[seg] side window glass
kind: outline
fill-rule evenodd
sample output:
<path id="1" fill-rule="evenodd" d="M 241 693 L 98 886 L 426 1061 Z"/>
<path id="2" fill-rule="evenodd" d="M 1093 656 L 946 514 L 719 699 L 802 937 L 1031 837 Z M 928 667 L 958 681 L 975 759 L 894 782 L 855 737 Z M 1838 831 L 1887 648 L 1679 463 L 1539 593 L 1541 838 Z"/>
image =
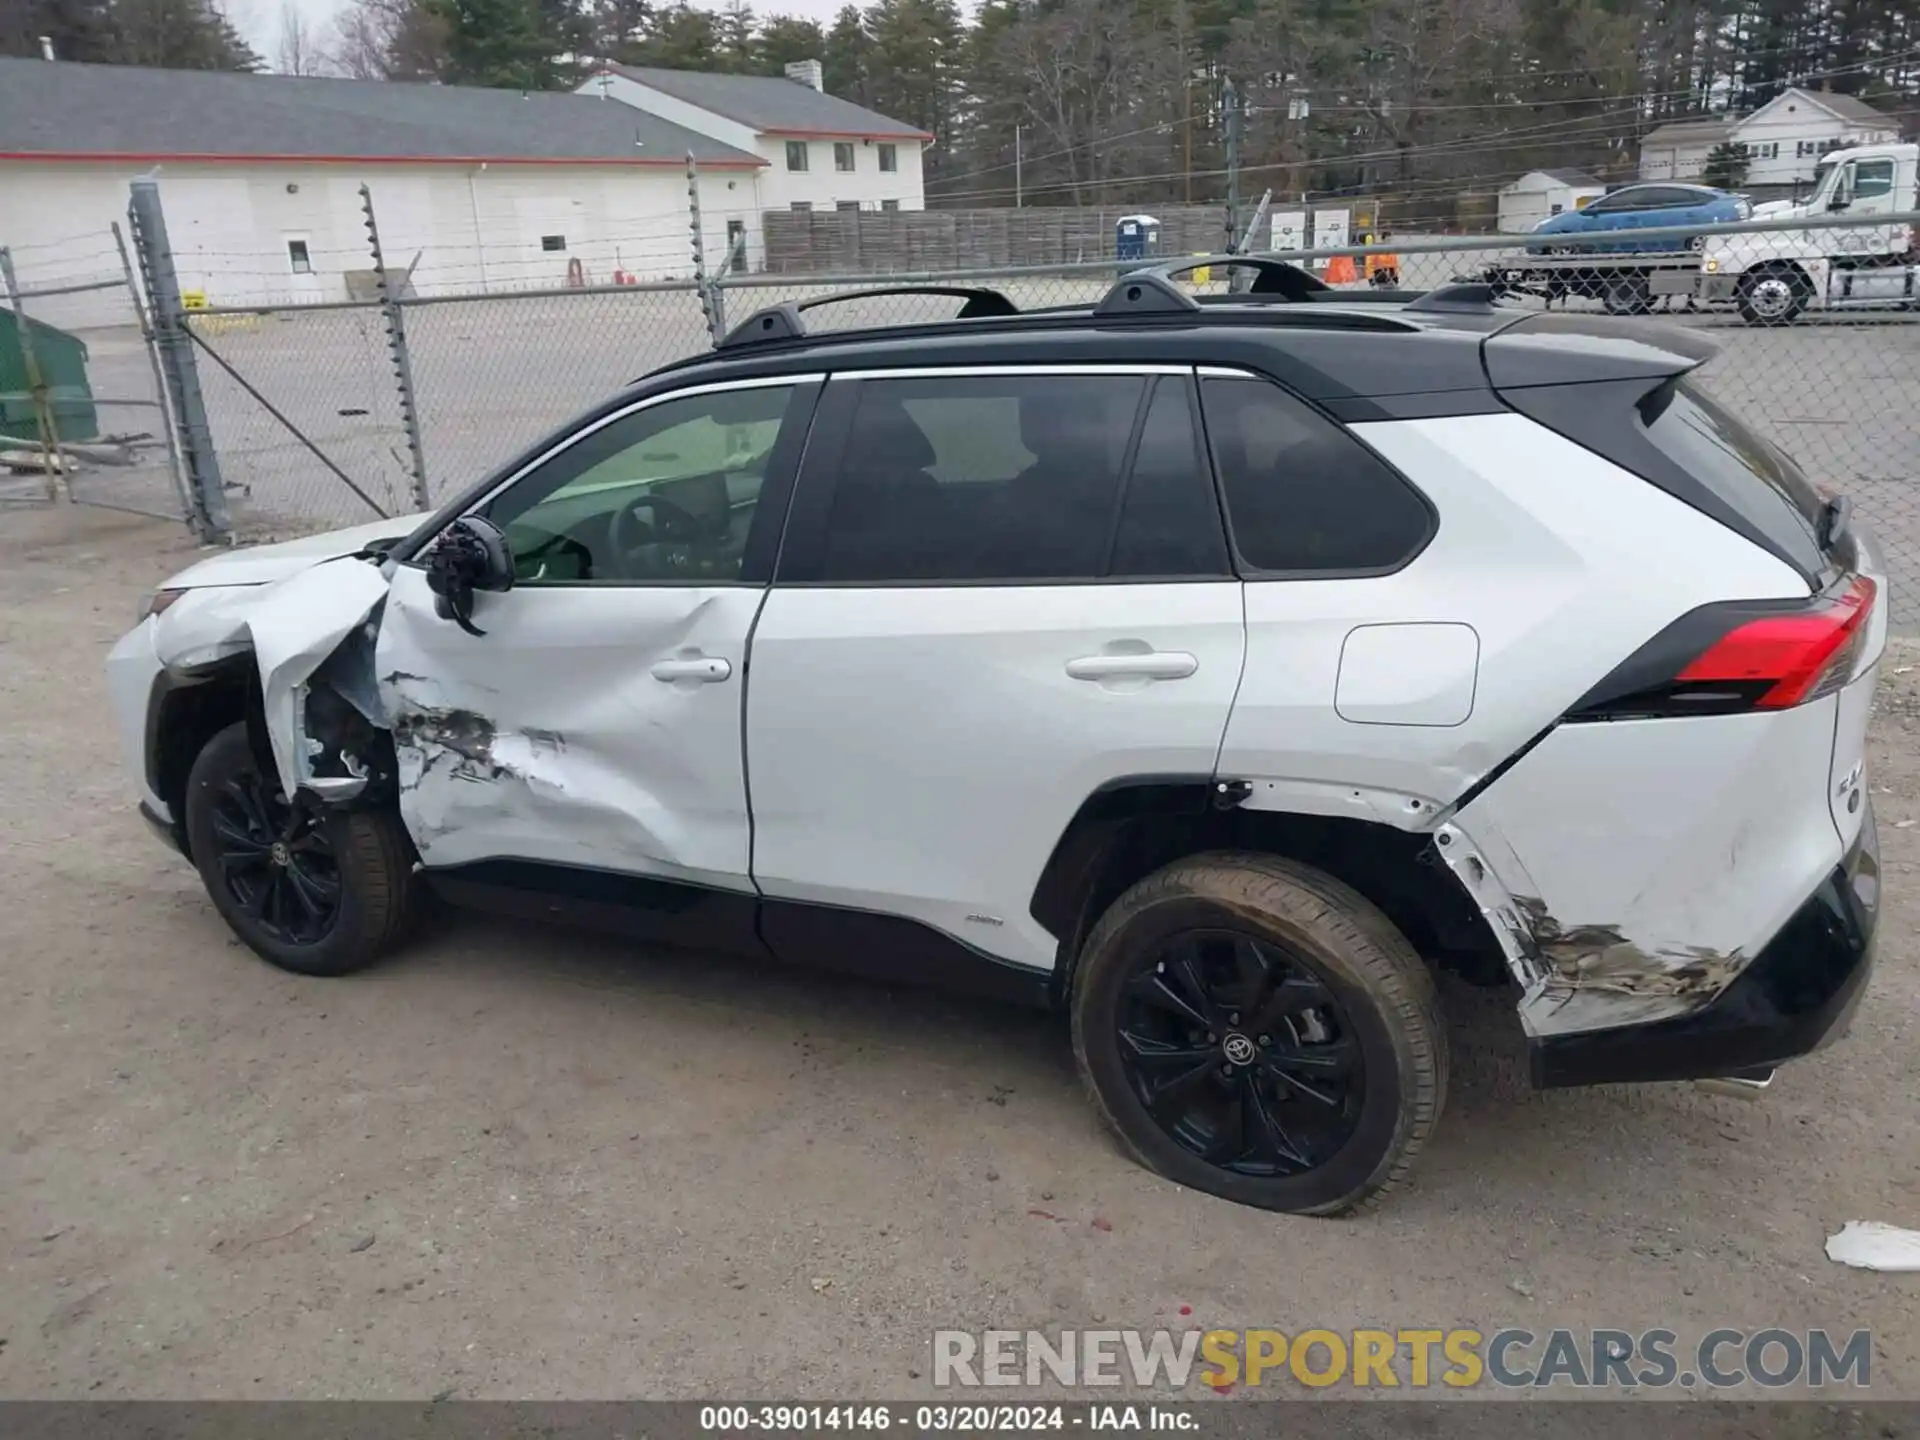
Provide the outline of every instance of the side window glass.
<path id="1" fill-rule="evenodd" d="M 517 584 L 723 582 L 739 578 L 749 530 L 771 453 L 795 393 L 790 385 L 725 391 L 666 401 L 611 422 L 531 472 L 491 502 L 487 516 L 504 530 L 513 552 Z"/>
<path id="2" fill-rule="evenodd" d="M 1190 577 L 1231 575 L 1218 505 L 1198 438 L 1188 382 L 1180 377 L 1159 378 L 1147 411 L 1132 469 L 1127 479 L 1108 574 L 1117 577 Z"/>
<path id="3" fill-rule="evenodd" d="M 1279 387 L 1256 379 L 1209 378 L 1202 380 L 1202 402 L 1216 470 L 1221 481 L 1233 543 L 1248 568 L 1287 574 L 1378 572 L 1402 565 L 1422 548 L 1433 530 L 1433 515 L 1423 498 L 1391 468 L 1343 429 Z"/>
<path id="4" fill-rule="evenodd" d="M 1892 191 L 1894 179 L 1894 163 L 1890 160 L 1866 160 L 1857 163 L 1853 168 L 1852 199 L 1856 200 L 1887 195 Z"/>
<path id="5" fill-rule="evenodd" d="M 1086 579 L 1103 576 L 1119 493 L 1121 470 L 1145 382 L 1138 376 L 1035 376 L 881 380 L 862 382 L 827 520 L 819 580 L 834 582 Z"/>

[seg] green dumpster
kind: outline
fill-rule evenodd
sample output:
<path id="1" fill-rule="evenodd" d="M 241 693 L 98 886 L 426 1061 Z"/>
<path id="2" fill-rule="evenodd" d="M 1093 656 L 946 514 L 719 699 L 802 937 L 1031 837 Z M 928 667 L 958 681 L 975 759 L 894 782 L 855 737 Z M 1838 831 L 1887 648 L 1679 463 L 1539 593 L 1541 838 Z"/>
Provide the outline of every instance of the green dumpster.
<path id="1" fill-rule="evenodd" d="M 88 349 L 76 336 L 29 318 L 33 350 L 49 400 L 58 437 L 63 441 L 94 439 L 100 431 L 87 371 Z M 18 440 L 36 444 L 40 439 L 37 415 L 21 343 L 20 318 L 11 310 L 0 305 L 0 442 Z"/>

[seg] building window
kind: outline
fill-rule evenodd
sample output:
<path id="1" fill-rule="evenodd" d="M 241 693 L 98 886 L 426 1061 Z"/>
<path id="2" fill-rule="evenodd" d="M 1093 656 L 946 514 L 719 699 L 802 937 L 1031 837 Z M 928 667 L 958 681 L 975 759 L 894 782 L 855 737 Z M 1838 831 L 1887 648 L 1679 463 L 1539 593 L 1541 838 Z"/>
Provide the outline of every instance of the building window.
<path id="1" fill-rule="evenodd" d="M 894 212 L 900 210 L 900 202 L 896 199 L 885 199 L 880 202 L 881 211 Z"/>
<path id="2" fill-rule="evenodd" d="M 801 201 L 791 202 L 791 210 L 796 213 L 807 213 L 813 209 L 811 202 Z"/>
<path id="3" fill-rule="evenodd" d="M 803 141 L 788 141 L 785 146 L 786 158 L 786 167 L 789 172 L 805 172 L 809 170 L 808 145 Z"/>
<path id="4" fill-rule="evenodd" d="M 1818 141 L 1801 141 L 1796 143 L 1796 158 L 1802 158 L 1817 157 L 1820 153 L 1820 145 Z"/>
<path id="5" fill-rule="evenodd" d="M 1749 143 L 1745 148 L 1750 159 L 1778 159 L 1779 147 L 1778 142 L 1766 142 L 1764 143 Z"/>
<path id="6" fill-rule="evenodd" d="M 842 173 L 852 173 L 855 169 L 855 148 L 851 142 L 836 142 L 833 147 L 835 171 Z"/>
<path id="7" fill-rule="evenodd" d="M 566 243 L 564 235 L 542 235 L 540 243 L 543 252 L 552 253 L 560 253 L 566 251 Z"/>
<path id="8" fill-rule="evenodd" d="M 287 242 L 288 255 L 292 274 L 313 274 L 308 243 L 305 239 L 294 239 Z"/>
<path id="9" fill-rule="evenodd" d="M 896 173 L 898 168 L 897 146 L 891 143 L 882 143 L 877 147 L 878 153 L 878 166 L 880 171 L 884 173 Z"/>

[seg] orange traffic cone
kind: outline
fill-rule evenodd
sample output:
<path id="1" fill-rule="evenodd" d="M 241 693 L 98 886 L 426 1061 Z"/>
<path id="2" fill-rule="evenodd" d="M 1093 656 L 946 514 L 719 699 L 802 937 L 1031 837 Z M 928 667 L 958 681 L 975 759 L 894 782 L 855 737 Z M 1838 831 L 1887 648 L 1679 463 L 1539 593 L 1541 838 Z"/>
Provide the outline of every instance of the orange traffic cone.
<path id="1" fill-rule="evenodd" d="M 1330 285 L 1351 284 L 1356 283 L 1358 278 L 1353 258 L 1345 255 L 1331 257 L 1328 261 L 1324 279 Z"/>

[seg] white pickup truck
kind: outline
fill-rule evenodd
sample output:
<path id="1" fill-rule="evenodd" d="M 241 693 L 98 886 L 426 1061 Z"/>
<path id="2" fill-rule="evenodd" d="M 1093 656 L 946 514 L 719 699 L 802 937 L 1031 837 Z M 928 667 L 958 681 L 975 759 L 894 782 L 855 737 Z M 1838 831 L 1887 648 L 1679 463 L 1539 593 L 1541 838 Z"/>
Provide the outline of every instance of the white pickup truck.
<path id="1" fill-rule="evenodd" d="M 1784 325 L 1806 310 L 1908 308 L 1920 303 L 1920 262 L 1914 229 L 1904 222 L 1707 236 L 1697 294 L 1704 300 L 1734 301 L 1748 324 Z M 1781 202 L 1755 207 L 1754 221 L 1820 216 L 1904 216 L 1916 210 L 1916 171 L 1920 145 L 1888 143 L 1834 150 L 1820 162 L 1812 195 L 1802 202 Z"/>

